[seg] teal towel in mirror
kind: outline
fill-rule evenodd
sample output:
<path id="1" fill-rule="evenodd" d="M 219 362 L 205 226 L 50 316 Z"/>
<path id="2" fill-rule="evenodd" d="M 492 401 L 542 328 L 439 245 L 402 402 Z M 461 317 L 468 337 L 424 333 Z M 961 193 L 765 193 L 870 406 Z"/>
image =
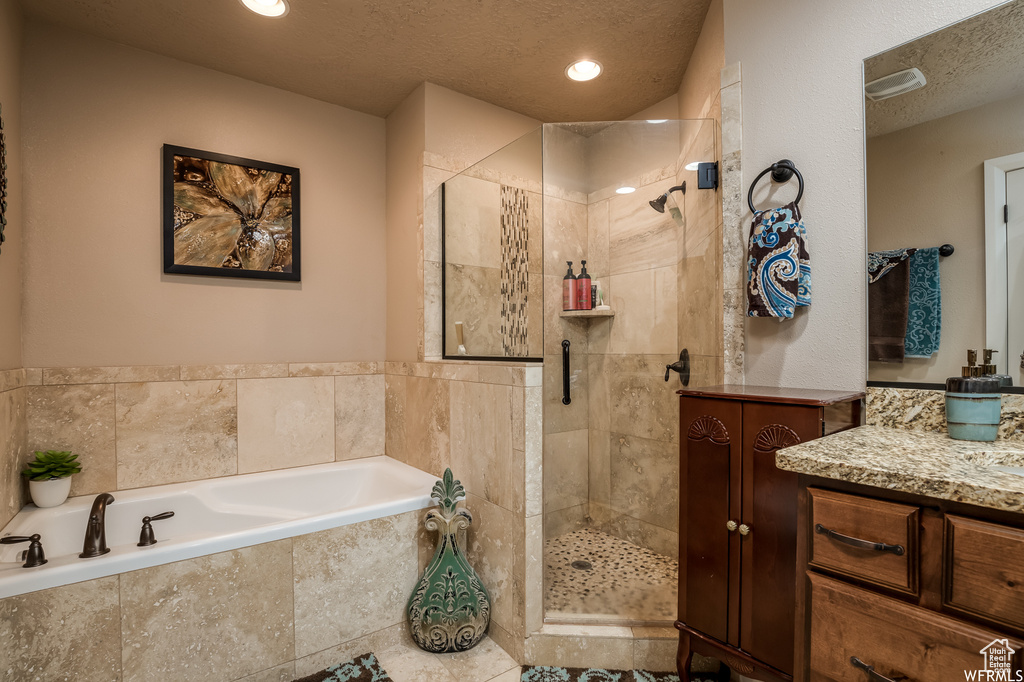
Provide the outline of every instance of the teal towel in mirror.
<path id="1" fill-rule="evenodd" d="M 909 301 L 905 348 L 905 357 L 929 357 L 937 351 L 940 343 L 941 323 L 941 292 L 939 268 L 939 247 L 919 248 L 909 257 Z"/>

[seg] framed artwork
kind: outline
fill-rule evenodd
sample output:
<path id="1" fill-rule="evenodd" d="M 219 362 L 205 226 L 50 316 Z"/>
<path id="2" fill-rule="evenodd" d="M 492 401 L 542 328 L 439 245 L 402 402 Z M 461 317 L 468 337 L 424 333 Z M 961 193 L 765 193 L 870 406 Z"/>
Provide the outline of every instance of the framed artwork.
<path id="1" fill-rule="evenodd" d="M 163 149 L 163 249 L 165 273 L 188 274 L 296 281 L 300 280 L 299 168 L 164 144 Z"/>

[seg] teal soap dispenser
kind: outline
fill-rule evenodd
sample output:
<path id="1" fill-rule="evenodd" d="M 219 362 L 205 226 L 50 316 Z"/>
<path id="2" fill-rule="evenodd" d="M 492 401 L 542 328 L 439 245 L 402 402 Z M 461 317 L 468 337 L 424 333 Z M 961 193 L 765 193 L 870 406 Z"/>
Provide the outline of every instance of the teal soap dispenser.
<path id="1" fill-rule="evenodd" d="M 952 439 L 978 441 L 994 441 L 998 433 L 1001 410 L 1000 380 L 990 376 L 983 376 L 984 368 L 977 365 L 977 350 L 968 350 L 968 364 L 962 367 L 962 376 L 947 378 L 945 403 L 948 434 Z"/>

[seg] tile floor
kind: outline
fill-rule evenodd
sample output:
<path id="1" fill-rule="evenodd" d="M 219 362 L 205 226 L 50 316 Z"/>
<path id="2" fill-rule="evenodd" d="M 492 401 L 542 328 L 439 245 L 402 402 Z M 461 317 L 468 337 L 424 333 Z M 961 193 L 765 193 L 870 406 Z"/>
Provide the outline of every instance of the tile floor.
<path id="1" fill-rule="evenodd" d="M 380 665 L 395 682 L 520 682 L 520 665 L 490 638 L 486 636 L 477 646 L 466 652 L 439 655 L 426 652 L 420 649 L 411 641 L 374 653 Z"/>
<path id="2" fill-rule="evenodd" d="M 671 623 L 675 620 L 677 607 L 678 564 L 672 559 L 599 531 L 585 528 L 547 540 L 545 550 L 545 606 L 547 619 L 568 622 L 585 622 L 591 618 L 605 623 L 650 624 Z M 588 562 L 590 567 L 574 568 L 573 562 Z"/>

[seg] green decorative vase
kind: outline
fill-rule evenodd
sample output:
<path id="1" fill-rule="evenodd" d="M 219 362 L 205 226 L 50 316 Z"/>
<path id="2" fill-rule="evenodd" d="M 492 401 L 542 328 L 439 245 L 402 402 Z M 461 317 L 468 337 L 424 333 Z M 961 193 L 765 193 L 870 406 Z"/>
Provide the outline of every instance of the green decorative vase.
<path id="1" fill-rule="evenodd" d="M 468 510 L 456 507 L 457 501 L 465 498 L 465 489 L 448 468 L 444 474 L 443 481 L 437 481 L 430 496 L 439 503 L 439 508 L 428 511 L 424 520 L 425 529 L 438 532 L 438 542 L 434 556 L 425 570 L 407 604 L 407 609 L 413 640 L 424 650 L 435 653 L 456 652 L 471 649 L 483 638 L 489 623 L 491 607 L 489 595 L 465 556 L 465 548 L 459 545 L 458 538 L 472 524 L 472 517 Z"/>

